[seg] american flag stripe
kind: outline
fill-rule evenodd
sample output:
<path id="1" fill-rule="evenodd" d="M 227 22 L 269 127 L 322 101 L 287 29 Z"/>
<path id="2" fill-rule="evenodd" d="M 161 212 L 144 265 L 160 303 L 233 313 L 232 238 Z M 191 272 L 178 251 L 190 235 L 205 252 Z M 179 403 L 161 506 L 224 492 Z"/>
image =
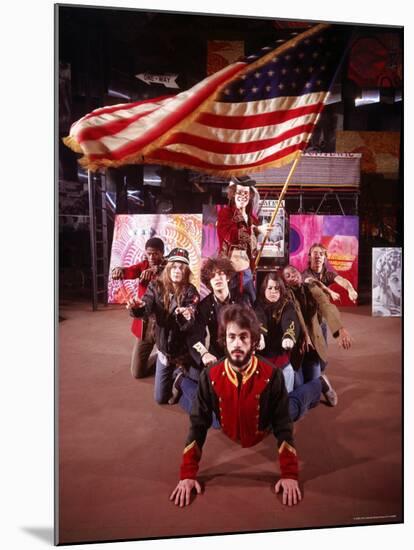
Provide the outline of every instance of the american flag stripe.
<path id="1" fill-rule="evenodd" d="M 215 140 L 220 142 L 233 143 L 252 141 L 258 141 L 268 139 L 270 134 L 273 137 L 298 126 L 313 123 L 314 117 L 310 114 L 286 121 L 279 124 L 248 128 L 238 129 L 219 128 L 193 123 L 186 133 L 182 132 L 181 135 L 190 134 L 196 138 L 199 137 L 207 139 Z M 178 136 L 177 132 L 174 136 Z M 168 139 L 165 143 L 169 143 Z"/>
<path id="2" fill-rule="evenodd" d="M 279 111 L 286 111 L 290 109 L 292 104 L 292 96 L 282 96 L 274 98 L 254 101 L 234 103 L 229 104 L 224 102 L 216 101 L 209 107 L 209 113 L 217 115 L 230 116 L 246 116 Z M 294 108 L 298 108 L 323 102 L 326 96 L 326 92 L 319 92 L 304 94 L 296 99 Z"/>
<path id="3" fill-rule="evenodd" d="M 193 146 L 207 152 L 211 152 L 223 154 L 242 154 L 248 152 L 252 152 L 264 150 L 289 138 L 312 131 L 314 125 L 312 124 L 303 125 L 296 127 L 279 134 L 278 136 L 270 139 L 252 140 L 229 142 L 218 141 L 184 133 L 174 134 L 173 141 L 164 143 L 163 148 L 178 148 L 184 145 L 191 147 Z"/>
<path id="4" fill-rule="evenodd" d="M 306 137 L 306 132 L 299 134 L 295 131 L 292 136 L 288 136 L 283 140 L 264 149 L 260 148 L 252 152 L 248 152 L 248 146 L 240 152 L 238 151 L 233 154 L 229 152 L 220 152 L 210 151 L 191 145 L 173 144 L 162 147 L 170 152 L 185 152 L 197 159 L 212 163 L 216 165 L 220 163 L 228 163 L 234 165 L 238 163 L 251 164 L 263 160 L 277 152 L 289 147 L 293 144 L 298 144 Z"/>
<path id="5" fill-rule="evenodd" d="M 345 41 L 337 27 L 318 25 L 272 50 L 265 48 L 258 54 L 232 64 L 202 81 L 192 88 L 175 96 L 166 97 L 109 108 L 97 109 L 73 125 L 65 143 L 84 155 L 82 163 L 92 169 L 138 162 L 167 164 L 223 175 L 250 173 L 264 166 L 277 166 L 290 161 L 294 152 L 304 150 L 325 103 L 331 83 L 345 49 Z"/>
<path id="6" fill-rule="evenodd" d="M 176 152 L 165 149 L 160 149 L 155 151 L 154 157 L 149 156 L 148 160 L 151 164 L 156 163 L 177 166 L 187 166 L 191 164 L 194 168 L 207 173 L 212 173 L 218 175 L 228 175 L 228 170 L 232 170 L 234 174 L 240 173 L 240 166 L 239 162 L 232 164 L 229 161 L 226 165 L 226 170 L 222 171 L 223 164 L 219 162 L 216 164 L 210 160 L 206 161 L 201 160 L 191 155 Z M 250 172 L 255 171 L 258 167 L 271 166 L 275 166 L 277 162 L 283 159 L 287 162 L 291 161 L 296 157 L 298 150 L 302 150 L 306 145 L 304 142 L 299 144 L 295 144 L 278 151 L 266 159 L 266 163 L 261 160 L 246 163 L 243 167 Z"/>
<path id="7" fill-rule="evenodd" d="M 311 113 L 316 114 L 320 111 L 323 105 L 322 103 L 302 108 L 248 116 L 242 116 L 218 117 L 214 115 L 205 114 L 206 116 L 201 115 L 198 121 L 202 124 L 218 128 L 239 129 L 273 125 Z"/>

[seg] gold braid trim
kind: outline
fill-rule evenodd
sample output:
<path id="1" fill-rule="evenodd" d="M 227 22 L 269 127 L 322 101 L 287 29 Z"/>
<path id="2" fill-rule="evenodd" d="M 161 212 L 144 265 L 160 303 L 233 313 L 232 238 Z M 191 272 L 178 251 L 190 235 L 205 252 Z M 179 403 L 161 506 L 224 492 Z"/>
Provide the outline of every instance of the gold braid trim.
<path id="1" fill-rule="evenodd" d="M 290 445 L 290 444 L 285 441 L 284 440 L 278 451 L 280 455 L 285 449 L 286 449 L 296 456 L 296 449 Z"/>
<path id="2" fill-rule="evenodd" d="M 190 444 L 186 446 L 183 452 L 183 454 L 185 454 L 189 451 L 196 445 L 197 445 L 196 440 L 193 440 Z"/>
<path id="3" fill-rule="evenodd" d="M 292 339 L 295 344 L 296 342 L 296 338 L 294 321 L 291 321 L 291 322 L 288 328 L 284 333 L 282 339 L 286 337 L 286 336 Z"/>

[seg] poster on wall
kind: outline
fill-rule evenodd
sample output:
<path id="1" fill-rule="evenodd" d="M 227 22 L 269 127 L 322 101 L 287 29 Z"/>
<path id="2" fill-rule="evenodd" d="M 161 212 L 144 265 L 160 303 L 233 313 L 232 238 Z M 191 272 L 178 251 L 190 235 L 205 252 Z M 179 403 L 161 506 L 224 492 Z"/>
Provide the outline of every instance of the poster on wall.
<path id="1" fill-rule="evenodd" d="M 166 255 L 174 248 L 178 246 L 184 248 L 189 251 L 190 266 L 193 276 L 193 282 L 198 288 L 200 277 L 201 241 L 202 218 L 201 214 L 137 214 L 135 215 L 117 215 L 115 219 L 114 234 L 112 245 L 109 274 L 114 267 L 127 267 L 138 263 L 145 258 L 145 242 L 152 237 L 160 237 L 164 242 Z M 121 304 L 126 302 L 127 297 L 132 297 L 136 295 L 138 280 L 131 280 L 113 281 L 109 275 L 108 282 L 108 302 L 112 304 Z"/>
<path id="2" fill-rule="evenodd" d="M 383 316 L 387 317 L 392 316 L 396 317 L 401 316 L 401 285 L 402 263 L 402 249 L 397 247 L 380 247 L 372 249 L 372 316 Z"/>
<path id="3" fill-rule="evenodd" d="M 309 215 L 290 215 L 290 263 L 302 272 L 309 267 L 309 250 L 313 244 L 320 243 L 326 250 L 326 258 L 324 268 L 334 272 L 342 278 L 350 282 L 354 290 L 358 292 L 358 280 L 359 218 L 354 216 Z M 343 285 L 333 282 L 329 288 L 339 294 L 339 299 L 335 301 L 336 305 L 355 305 L 348 291 Z"/>
<path id="4" fill-rule="evenodd" d="M 284 258 L 285 252 L 285 203 L 282 201 L 275 220 L 273 226 L 272 230 L 265 243 L 261 256 L 264 258 Z M 260 201 L 259 212 L 259 224 L 269 224 L 278 201 L 275 199 L 265 199 Z M 263 240 L 263 235 L 258 235 L 258 248 L 260 247 Z"/>

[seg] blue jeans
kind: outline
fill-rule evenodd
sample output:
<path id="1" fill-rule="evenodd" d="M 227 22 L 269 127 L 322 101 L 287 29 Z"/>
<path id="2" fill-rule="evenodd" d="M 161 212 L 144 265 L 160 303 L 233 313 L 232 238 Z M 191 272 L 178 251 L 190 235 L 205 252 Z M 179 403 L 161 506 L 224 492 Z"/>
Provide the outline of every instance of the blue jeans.
<path id="1" fill-rule="evenodd" d="M 182 394 L 178 402 L 181 407 L 189 414 L 190 414 L 192 407 L 193 401 L 197 393 L 198 385 L 198 379 L 197 381 L 193 379 L 186 375 L 181 382 L 181 386 Z M 220 425 L 214 412 L 213 413 L 213 419 L 212 424 L 213 428 L 220 429 Z"/>
<path id="2" fill-rule="evenodd" d="M 295 381 L 295 372 L 291 364 L 289 362 L 282 370 L 283 375 L 287 392 L 289 393 L 293 390 Z"/>
<path id="3" fill-rule="evenodd" d="M 320 402 L 322 388 L 320 379 L 318 378 L 301 385 L 289 393 L 289 401 L 288 405 L 289 409 L 289 414 L 293 422 L 298 420 L 311 408 L 315 407 Z"/>
<path id="4" fill-rule="evenodd" d="M 315 379 L 319 378 L 321 374 L 321 365 L 319 357 L 313 352 L 306 354 L 301 367 L 295 372 L 295 378 L 294 387 L 297 388 L 305 383 Z"/>
<path id="5" fill-rule="evenodd" d="M 255 303 L 256 299 L 256 290 L 254 284 L 252 272 L 250 268 L 249 269 L 236 273 L 232 278 L 229 283 L 229 290 L 238 294 L 240 293 L 239 285 L 240 279 L 239 279 L 242 273 L 242 280 L 243 294 L 247 295 L 251 303 L 252 308 Z"/>
<path id="6" fill-rule="evenodd" d="M 322 321 L 320 325 L 324 339 L 325 339 L 326 344 L 328 344 L 328 329 L 326 321 L 323 318 Z M 321 371 L 323 372 L 326 368 L 327 366 L 327 362 L 320 360 Z"/>
<path id="7" fill-rule="evenodd" d="M 159 404 L 166 404 L 171 396 L 173 383 L 175 374 L 175 367 L 169 364 L 168 360 L 162 353 L 158 351 L 157 354 L 155 371 L 154 394 L 155 401 Z"/>

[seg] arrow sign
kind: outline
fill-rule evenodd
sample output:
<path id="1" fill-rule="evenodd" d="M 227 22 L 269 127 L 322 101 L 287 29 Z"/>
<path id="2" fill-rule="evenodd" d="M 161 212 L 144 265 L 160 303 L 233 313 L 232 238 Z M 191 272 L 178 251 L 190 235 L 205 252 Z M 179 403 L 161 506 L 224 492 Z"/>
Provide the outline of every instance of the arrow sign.
<path id="1" fill-rule="evenodd" d="M 176 82 L 177 77 L 178 79 L 178 74 L 172 74 L 160 75 L 148 73 L 142 73 L 135 75 L 135 77 L 149 85 L 154 84 L 159 84 L 163 85 L 168 88 L 179 88 Z"/>

